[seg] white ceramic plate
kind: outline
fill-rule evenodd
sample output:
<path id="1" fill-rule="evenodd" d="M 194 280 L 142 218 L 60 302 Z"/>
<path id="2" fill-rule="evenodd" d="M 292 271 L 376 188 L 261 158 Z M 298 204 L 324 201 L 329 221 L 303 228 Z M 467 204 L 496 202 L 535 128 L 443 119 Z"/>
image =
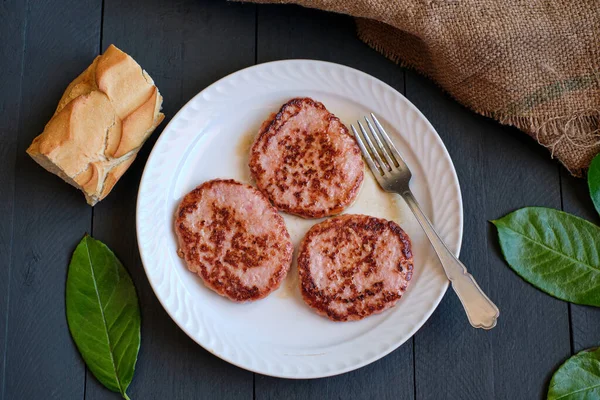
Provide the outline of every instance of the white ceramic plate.
<path id="1" fill-rule="evenodd" d="M 262 121 L 292 97 L 308 96 L 321 102 L 347 125 L 373 111 L 389 132 L 413 172 L 412 187 L 418 200 L 451 250 L 458 253 L 462 237 L 462 204 L 458 180 L 451 160 L 441 140 L 429 122 L 405 97 L 386 84 L 362 72 L 337 64 L 306 60 L 290 60 L 257 65 L 232 74 L 208 87 L 186 104 L 170 122 L 157 142 L 147 162 L 140 186 L 137 205 L 137 233 L 140 252 L 149 281 L 163 306 L 176 323 L 193 339 L 210 352 L 237 366 L 266 375 L 290 378 L 314 378 L 334 375 L 357 369 L 386 355 L 408 340 L 425 322 L 437 306 L 449 285 L 434 253 L 414 218 L 402 200 L 380 190 L 368 170 L 365 174 L 365 181 L 357 202 L 345 212 L 368 214 L 396 220 L 412 238 L 415 269 L 412 282 L 403 298 L 390 310 L 357 322 L 336 323 L 315 314 L 301 301 L 295 265 L 280 288 L 265 299 L 250 304 L 236 304 L 207 289 L 196 275 L 188 271 L 176 252 L 176 239 L 173 228 L 173 216 L 181 197 L 201 183 L 212 178 L 231 178 L 251 183 L 247 162 L 249 147 Z M 314 222 L 284 215 L 295 246 Z"/>

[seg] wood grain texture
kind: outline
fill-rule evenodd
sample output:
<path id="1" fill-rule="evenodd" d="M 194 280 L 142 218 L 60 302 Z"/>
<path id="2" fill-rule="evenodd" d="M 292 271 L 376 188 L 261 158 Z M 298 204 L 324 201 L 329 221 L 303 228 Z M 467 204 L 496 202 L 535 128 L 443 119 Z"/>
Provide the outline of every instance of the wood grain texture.
<path id="1" fill-rule="evenodd" d="M 281 59 L 300 58 L 317 59 L 334 62 L 359 69 L 381 79 L 402 92 L 404 88 L 404 70 L 371 49 L 356 38 L 354 22 L 350 17 L 301 8 L 296 6 L 258 6 L 257 63 Z M 400 348 L 381 360 L 359 370 L 339 376 L 324 379 L 291 381 L 257 375 L 255 389 L 256 399 L 371 399 L 413 399 L 413 380 L 412 339 Z"/>
<path id="2" fill-rule="evenodd" d="M 26 3 L 27 26 L 24 33 L 21 107 L 18 120 L 14 198 L 14 230 L 10 284 L 10 308 L 7 316 L 8 326 L 7 337 L 5 399 L 78 399 L 83 397 L 84 365 L 70 337 L 66 322 L 64 307 L 64 294 L 66 273 L 72 251 L 85 232 L 90 230 L 91 209 L 86 203 L 81 193 L 39 167 L 25 152 L 33 138 L 41 132 L 53 113 L 57 103 L 67 85 L 88 66 L 96 54 L 100 30 L 100 0 L 68 0 L 58 4 L 44 2 Z"/>
<path id="3" fill-rule="evenodd" d="M 290 380 L 274 378 L 256 374 L 255 395 L 255 400 L 279 400 L 338 399 L 342 400 L 355 399 L 399 400 L 414 399 L 413 364 L 412 342 L 409 341 L 386 357 L 360 369 L 344 374 L 327 378 L 308 380 Z"/>
<path id="4" fill-rule="evenodd" d="M 600 308 L 570 304 L 570 308 L 572 339 L 572 349 L 574 353 L 578 352 L 584 349 L 600 346 Z M 563 203 L 563 210 L 584 218 L 596 224 L 600 225 L 600 217 L 596 212 L 590 197 L 586 179 L 575 178 L 569 175 L 567 171 L 561 170 L 561 184 Z"/>
<path id="5" fill-rule="evenodd" d="M 257 54 L 257 63 L 261 63 L 284 59 L 314 59 L 333 62 L 358 69 L 384 81 L 402 93 L 404 89 L 404 70 L 391 62 L 362 42 L 356 37 L 355 24 L 351 17 L 288 5 L 259 5 L 258 9 Z"/>
<path id="6" fill-rule="evenodd" d="M 464 204 L 464 235 L 461 257 L 482 288 L 499 307 L 500 315 L 497 327 L 488 332 L 471 328 L 454 293 L 450 289 L 429 322 L 415 336 L 416 399 L 440 399 L 440 393 L 451 399 L 544 399 L 548 381 L 553 370 L 570 351 L 568 310 L 566 304 L 539 291 L 518 277 L 505 263 L 499 250 L 496 233 L 489 221 L 523 206 L 539 206 L 560 207 L 560 194 L 557 164 L 548 158 L 548 154 L 533 141 L 512 128 L 500 126 L 491 120 L 476 115 L 457 104 L 432 83 L 411 71 L 407 76 L 407 96 L 429 119 L 444 141 L 454 162 L 460 181 Z"/>
<path id="7" fill-rule="evenodd" d="M 552 371 L 572 352 L 600 344 L 600 310 L 567 304 L 534 289 L 511 271 L 500 256 L 496 232 L 487 221 L 526 205 L 561 207 L 565 210 L 599 223 L 584 182 L 562 171 L 560 184 L 557 164 L 548 159 L 548 153 L 522 134 L 465 110 L 424 78 L 396 66 L 358 40 L 350 17 L 290 6 L 241 4 L 222 1 L 178 0 L 103 0 L 79 0 L 47 1 L 7 0 L 0 2 L 0 38 L 11 38 L 0 43 L 0 110 L 4 118 L 0 119 L 0 320 L 0 399 L 116 399 L 87 372 L 68 333 L 64 311 L 64 285 L 70 255 L 83 234 L 90 231 L 113 249 L 134 278 L 142 308 L 142 343 L 136 374 L 128 393 L 135 399 L 195 398 L 218 399 L 442 399 L 543 399 Z M 465 231 L 461 258 L 502 311 L 497 328 L 489 332 L 471 329 L 454 292 L 449 291 L 437 311 L 411 341 L 381 360 L 356 371 L 332 378 L 291 381 L 256 375 L 233 366 L 208 353 L 185 335 L 165 312 L 150 287 L 140 261 L 135 234 L 135 204 L 141 173 L 152 146 L 174 113 L 196 93 L 219 78 L 257 62 L 294 58 L 311 58 L 335 62 L 360 69 L 395 87 L 420 108 L 442 137 L 454 161 L 460 179 L 465 211 Z M 112 43 L 131 54 L 155 80 L 164 97 L 166 119 L 144 147 L 133 165 L 108 197 L 91 211 L 81 193 L 39 167 L 24 153 L 33 138 L 43 130 L 67 84 L 86 68 L 94 57 Z"/>
<path id="8" fill-rule="evenodd" d="M 13 39 L 0 42 L 0 82 L 2 82 L 2 95 L 0 95 L 0 114 L 5 117 L 0 119 L 0 185 L 1 189 L 0 194 L 0 262 L 0 400 L 4 400 L 5 376 L 5 361 L 7 345 L 7 339 L 9 296 L 13 234 L 15 168 L 20 109 L 21 103 L 21 84 L 22 80 L 25 30 L 27 26 L 26 13 L 27 3 L 21 0 L 13 0 L 0 3 L 0 37 Z"/>
<path id="9" fill-rule="evenodd" d="M 150 286 L 141 263 L 136 240 L 135 225 L 136 198 L 142 171 L 152 146 L 170 119 L 190 98 L 217 79 L 254 63 L 255 53 L 255 6 L 220 2 L 141 0 L 124 2 L 117 0 L 105 0 L 102 46 L 104 50 L 111 42 L 133 56 L 154 80 L 164 98 L 163 109 L 166 119 L 146 143 L 132 166 L 107 198 L 97 205 L 94 211 L 93 235 L 112 248 L 131 274 L 137 289 L 142 311 L 142 342 L 135 375 L 128 392 L 132 399 L 251 399 L 253 392 L 253 374 L 229 364 L 206 351 L 181 331 L 164 310 Z M 88 371 L 85 399 L 113 399 L 115 394 L 107 392 Z"/>

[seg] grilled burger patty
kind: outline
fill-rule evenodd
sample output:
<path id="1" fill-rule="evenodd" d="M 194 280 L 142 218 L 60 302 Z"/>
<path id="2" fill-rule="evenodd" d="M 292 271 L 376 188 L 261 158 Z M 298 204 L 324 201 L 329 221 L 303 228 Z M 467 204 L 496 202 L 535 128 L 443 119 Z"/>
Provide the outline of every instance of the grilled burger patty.
<path id="1" fill-rule="evenodd" d="M 353 203 L 357 196 L 364 176 L 364 167 L 359 147 L 344 125 L 320 103 L 308 98 L 295 98 L 283 105 L 278 113 L 270 117 L 262 126 L 251 150 L 249 166 L 258 187 L 279 210 L 307 218 L 318 218 L 337 214 Z"/>
<path id="2" fill-rule="evenodd" d="M 237 302 L 251 301 L 263 298 L 277 288 L 285 277 L 291 264 L 293 247 L 282 217 L 263 195 L 253 187 L 231 180 L 216 179 L 202 184 L 186 195 L 181 202 L 176 213 L 175 229 L 179 244 L 178 255 L 184 259 L 189 270 L 198 274 L 207 286 L 219 294 Z"/>
<path id="3" fill-rule="evenodd" d="M 401 297 L 407 288 L 413 274 L 413 260 L 410 238 L 395 222 L 364 215 L 343 215 L 332 218 L 313 226 L 305 236 L 300 246 L 298 262 L 301 290 L 304 301 L 318 313 L 335 321 L 359 320 L 373 314 L 381 312 L 393 306 Z"/>

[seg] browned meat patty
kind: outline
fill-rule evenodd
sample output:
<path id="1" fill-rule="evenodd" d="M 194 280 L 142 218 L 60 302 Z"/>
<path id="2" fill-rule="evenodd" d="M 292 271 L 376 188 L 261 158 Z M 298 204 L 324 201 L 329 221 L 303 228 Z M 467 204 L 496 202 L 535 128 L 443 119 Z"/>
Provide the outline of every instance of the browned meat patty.
<path id="1" fill-rule="evenodd" d="M 393 306 L 401 297 L 407 288 L 413 274 L 413 261 L 410 238 L 395 222 L 364 215 L 342 215 L 315 225 L 308 231 L 300 246 L 298 262 L 301 290 L 304 301 L 318 313 L 335 321 L 359 320 L 372 314 L 379 313 Z"/>
<path id="2" fill-rule="evenodd" d="M 263 195 L 253 187 L 231 180 L 222 180 L 218 179 L 203 183 L 185 196 L 181 202 L 176 213 L 175 228 L 179 244 L 178 255 L 184 259 L 189 270 L 198 274 L 203 280 L 205 285 L 219 294 L 237 302 L 251 301 L 263 298 L 276 289 L 285 277 L 291 264 L 293 247 L 282 217 Z"/>
<path id="3" fill-rule="evenodd" d="M 319 218 L 339 213 L 354 202 L 357 196 L 364 176 L 363 162 L 359 147 L 344 125 L 320 103 L 308 98 L 295 98 L 284 104 L 278 113 L 272 116 L 262 126 L 251 150 L 249 167 L 258 187 L 279 210 L 307 218 Z"/>

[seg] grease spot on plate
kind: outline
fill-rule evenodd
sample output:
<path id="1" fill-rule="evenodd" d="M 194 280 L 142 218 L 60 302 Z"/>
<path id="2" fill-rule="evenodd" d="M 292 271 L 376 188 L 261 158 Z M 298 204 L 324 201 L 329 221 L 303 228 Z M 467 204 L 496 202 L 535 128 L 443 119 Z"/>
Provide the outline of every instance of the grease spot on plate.
<path id="1" fill-rule="evenodd" d="M 241 180 L 245 183 L 252 184 L 253 182 L 248 165 L 249 159 L 250 150 L 256 136 L 256 132 L 254 130 L 241 135 L 239 140 L 235 148 L 237 157 L 237 161 L 239 165 L 238 168 L 242 175 Z"/>

